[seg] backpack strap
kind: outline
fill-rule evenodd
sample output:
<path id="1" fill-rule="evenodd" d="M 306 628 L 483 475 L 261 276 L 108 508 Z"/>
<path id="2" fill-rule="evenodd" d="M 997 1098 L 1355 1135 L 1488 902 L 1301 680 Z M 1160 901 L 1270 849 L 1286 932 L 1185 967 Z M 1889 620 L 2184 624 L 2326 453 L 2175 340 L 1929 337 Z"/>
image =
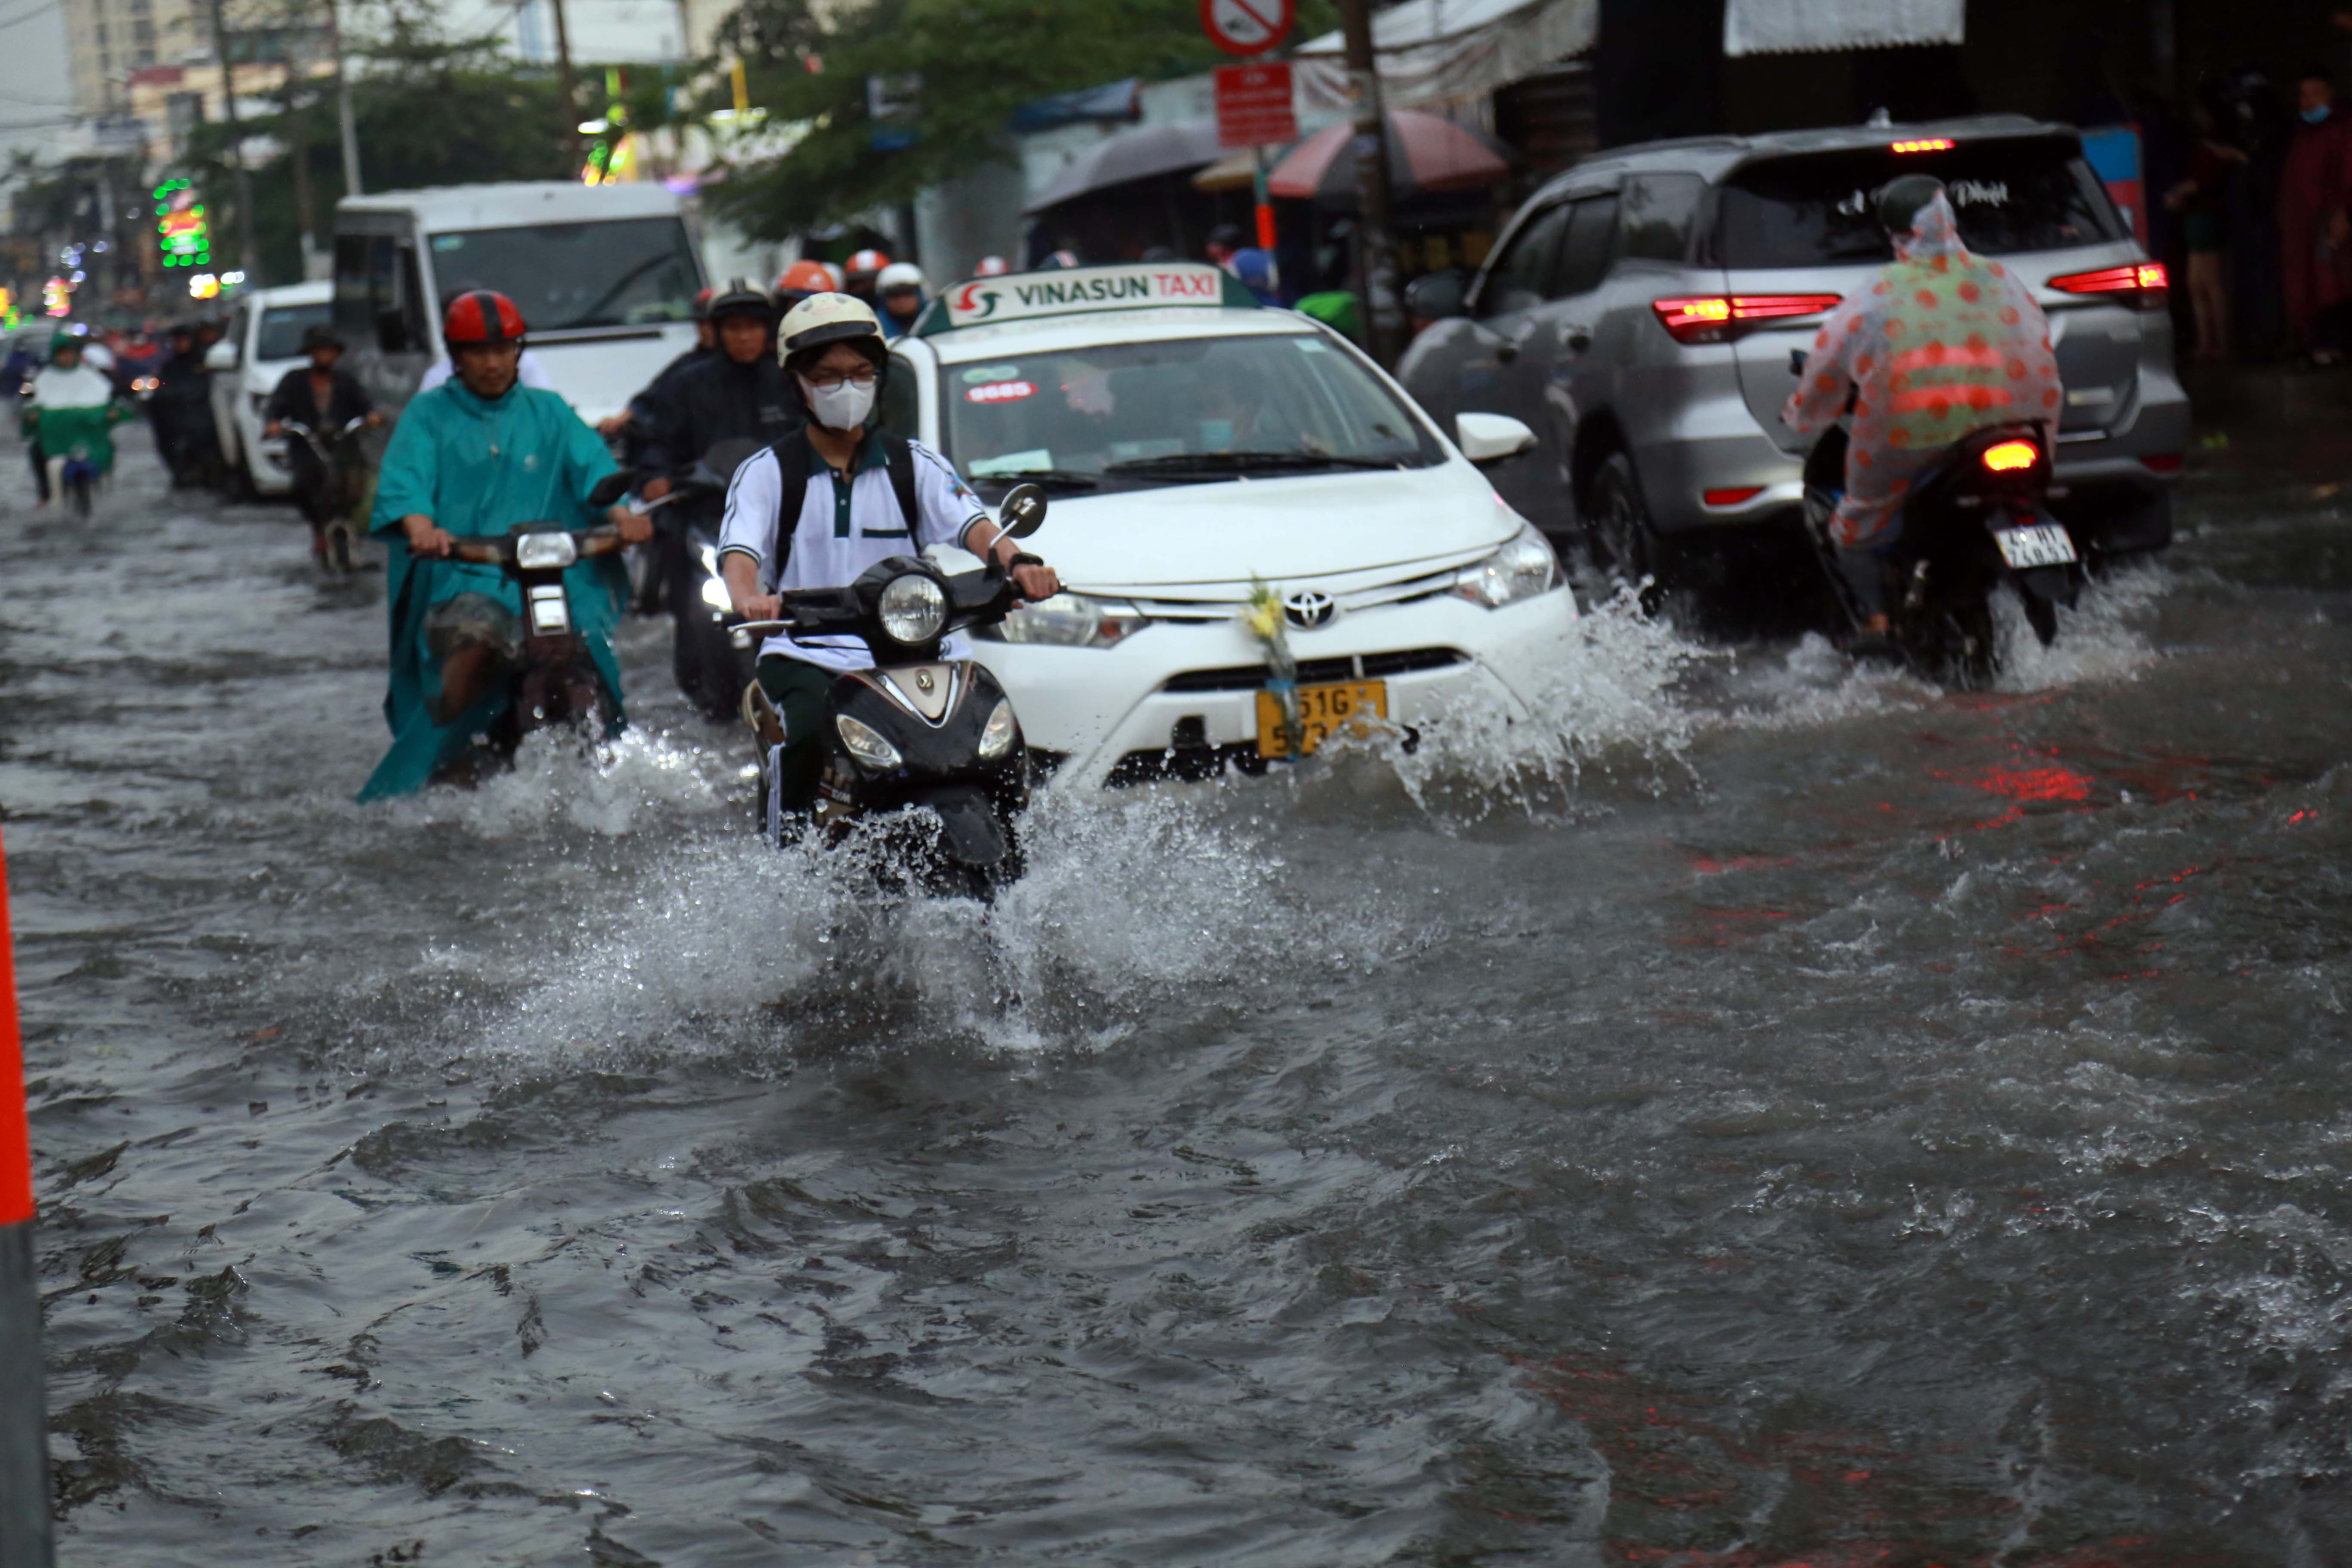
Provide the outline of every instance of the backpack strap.
<path id="1" fill-rule="evenodd" d="M 797 429 L 772 444 L 770 448 L 779 468 L 780 489 L 774 558 L 769 564 L 769 582 L 780 584 L 791 552 L 792 543 L 804 503 L 809 484 L 811 455 L 804 431 Z"/>
<path id="2" fill-rule="evenodd" d="M 918 540 L 917 526 L 919 515 L 913 453 L 908 439 L 886 432 L 877 432 L 874 438 L 881 443 L 890 483 L 911 542 Z"/>

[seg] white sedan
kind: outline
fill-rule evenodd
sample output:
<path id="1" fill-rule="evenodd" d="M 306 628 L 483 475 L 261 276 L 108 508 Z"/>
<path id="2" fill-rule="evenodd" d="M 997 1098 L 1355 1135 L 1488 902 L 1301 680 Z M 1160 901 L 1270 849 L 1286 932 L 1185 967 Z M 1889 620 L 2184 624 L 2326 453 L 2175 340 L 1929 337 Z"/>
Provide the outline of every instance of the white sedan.
<path id="1" fill-rule="evenodd" d="M 1256 306 L 1213 268 L 1182 263 L 1088 268 L 992 279 L 951 289 L 894 349 L 887 422 L 942 451 L 990 501 L 1019 481 L 1038 483 L 1051 498 L 1050 520 L 1034 547 L 1055 566 L 1068 591 L 1014 615 L 976 651 L 1012 695 L 1029 743 L 1090 784 L 1205 774 L 1234 762 L 1247 768 L 1379 717 L 1409 734 L 1462 704 L 1482 703 L 1521 720 L 1562 656 L 1578 612 L 1550 545 L 1496 494 L 1475 463 L 1522 451 L 1533 438 L 1517 420 L 1465 414 L 1455 443 L 1353 345 L 1307 317 Z M 1300 691 L 1295 718 L 1270 691 L 1267 646 L 1244 618 L 1261 584 L 1279 605 Z"/>

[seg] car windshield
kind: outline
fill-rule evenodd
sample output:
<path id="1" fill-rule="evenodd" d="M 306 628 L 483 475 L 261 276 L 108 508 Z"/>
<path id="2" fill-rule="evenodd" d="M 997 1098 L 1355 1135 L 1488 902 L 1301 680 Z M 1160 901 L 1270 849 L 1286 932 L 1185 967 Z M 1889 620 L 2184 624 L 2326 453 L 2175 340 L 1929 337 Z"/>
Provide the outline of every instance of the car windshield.
<path id="1" fill-rule="evenodd" d="M 1443 451 L 1400 400 L 1348 353 L 1318 334 L 1281 333 L 1129 342 L 941 367 L 948 454 L 974 482 L 1046 475 L 1076 488 L 1124 488 L 1195 482 L 1252 471 L 1305 474 L 1319 468 L 1426 467 L 1442 460 Z"/>
<path id="2" fill-rule="evenodd" d="M 465 291 L 488 288 L 509 296 L 533 332 L 575 328 L 688 321 L 699 278 L 686 229 L 679 218 L 664 216 L 437 233 L 429 238 L 436 286 L 444 305 Z"/>
<path id="3" fill-rule="evenodd" d="M 302 353 L 301 341 L 304 331 L 310 327 L 331 325 L 332 301 L 323 300 L 315 303 L 268 308 L 264 312 L 258 328 L 256 358 L 264 361 L 296 358 Z"/>
<path id="4" fill-rule="evenodd" d="M 1898 174 L 1922 173 L 1942 178 L 1951 192 L 1961 240 L 1974 253 L 1998 255 L 2087 246 L 2129 237 L 2098 179 L 2069 143 L 2050 140 L 1968 142 L 1939 152 L 1898 154 L 1887 149 L 1858 150 L 1779 159 L 1740 169 L 1719 194 L 1716 241 L 1718 264 L 1730 268 L 1784 268 L 1887 261 L 1893 251 L 1873 211 L 1873 194 Z"/>

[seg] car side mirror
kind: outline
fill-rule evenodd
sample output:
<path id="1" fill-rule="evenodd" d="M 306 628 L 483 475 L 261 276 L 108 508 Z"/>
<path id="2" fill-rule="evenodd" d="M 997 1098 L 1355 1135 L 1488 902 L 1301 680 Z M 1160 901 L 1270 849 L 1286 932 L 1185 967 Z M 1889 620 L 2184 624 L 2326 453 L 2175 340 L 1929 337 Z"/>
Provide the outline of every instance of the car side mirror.
<path id="1" fill-rule="evenodd" d="M 206 352 L 204 362 L 205 370 L 215 372 L 235 371 L 238 366 L 238 354 L 236 343 L 226 340 L 211 346 Z"/>
<path id="2" fill-rule="evenodd" d="M 589 493 L 588 501 L 590 505 L 600 508 L 608 508 L 617 503 L 631 489 L 634 476 L 626 471 L 617 471 L 598 481 Z"/>
<path id="3" fill-rule="evenodd" d="M 1045 493 L 1034 483 L 1024 483 L 1013 487 L 1005 495 L 998 509 L 1001 528 L 1005 533 L 1017 540 L 1029 538 L 1041 528 L 1045 519 L 1047 505 Z"/>
<path id="4" fill-rule="evenodd" d="M 400 310 L 383 310 L 376 314 L 375 330 L 379 349 L 388 354 L 404 353 L 409 347 L 405 319 Z"/>
<path id="5" fill-rule="evenodd" d="M 1465 313 L 1465 300 L 1471 279 L 1469 273 L 1460 268 L 1450 268 L 1424 275 L 1415 279 L 1405 290 L 1406 306 L 1410 315 L 1428 321 L 1460 317 Z"/>
<path id="6" fill-rule="evenodd" d="M 1465 457 L 1475 465 L 1498 461 L 1533 449 L 1538 439 L 1528 426 L 1515 417 L 1489 413 L 1465 411 L 1456 416 L 1457 443 Z"/>

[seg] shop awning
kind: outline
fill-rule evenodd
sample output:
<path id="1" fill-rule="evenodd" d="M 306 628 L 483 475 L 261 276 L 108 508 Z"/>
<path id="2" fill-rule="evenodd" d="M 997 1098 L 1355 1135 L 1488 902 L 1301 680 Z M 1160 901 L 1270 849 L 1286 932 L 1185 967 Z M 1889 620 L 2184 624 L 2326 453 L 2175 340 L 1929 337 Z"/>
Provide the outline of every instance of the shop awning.
<path id="1" fill-rule="evenodd" d="M 1024 214 L 1034 214 L 1081 195 L 1129 182 L 1202 168 L 1216 161 L 1223 152 L 1213 122 L 1188 122 L 1139 127 L 1111 135 L 1074 157 L 1046 184 L 1024 202 Z"/>
<path id="2" fill-rule="evenodd" d="M 1372 17 L 1373 42 L 1386 104 L 1391 108 L 1439 105 L 1478 99 L 1593 47 L 1600 0 L 1407 0 Z M 1332 31 L 1300 47 L 1293 67 L 1302 110 L 1344 109 L 1349 100 L 1341 34 Z"/>
<path id="3" fill-rule="evenodd" d="M 1727 0 L 1723 52 L 1729 57 L 1772 53 L 1828 51 L 1932 44 L 1956 44 L 1963 42 L 1966 0 Z"/>

